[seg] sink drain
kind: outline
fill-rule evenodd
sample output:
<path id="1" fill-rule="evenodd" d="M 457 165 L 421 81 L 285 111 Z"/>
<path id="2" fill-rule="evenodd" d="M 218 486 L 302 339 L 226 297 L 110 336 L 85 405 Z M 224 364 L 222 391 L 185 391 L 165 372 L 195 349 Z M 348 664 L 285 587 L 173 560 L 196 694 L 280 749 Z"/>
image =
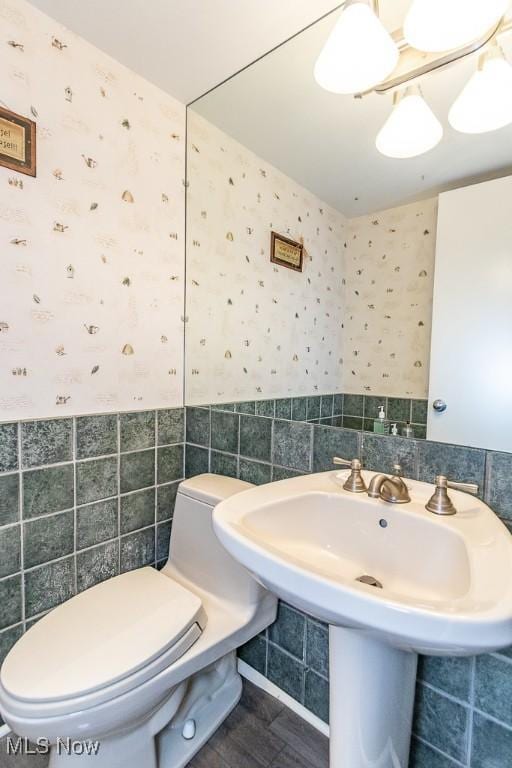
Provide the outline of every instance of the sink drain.
<path id="1" fill-rule="evenodd" d="M 368 575 L 362 575 L 355 580 L 367 585 L 377 588 L 382 589 L 383 587 L 382 583 L 373 577 Z"/>

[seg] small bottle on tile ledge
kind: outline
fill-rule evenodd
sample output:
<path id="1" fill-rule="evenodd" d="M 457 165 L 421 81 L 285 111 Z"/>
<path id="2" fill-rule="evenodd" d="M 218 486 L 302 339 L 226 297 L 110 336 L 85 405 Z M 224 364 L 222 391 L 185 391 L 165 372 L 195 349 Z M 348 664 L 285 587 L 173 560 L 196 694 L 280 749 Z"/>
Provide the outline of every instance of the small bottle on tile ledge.
<path id="1" fill-rule="evenodd" d="M 414 438 L 414 430 L 410 423 L 411 422 L 407 422 L 402 431 L 402 436 L 408 438 Z"/>
<path id="2" fill-rule="evenodd" d="M 378 418 L 374 420 L 374 433 L 384 435 L 390 435 L 390 422 L 386 419 L 385 406 L 381 405 L 379 408 L 379 414 Z"/>

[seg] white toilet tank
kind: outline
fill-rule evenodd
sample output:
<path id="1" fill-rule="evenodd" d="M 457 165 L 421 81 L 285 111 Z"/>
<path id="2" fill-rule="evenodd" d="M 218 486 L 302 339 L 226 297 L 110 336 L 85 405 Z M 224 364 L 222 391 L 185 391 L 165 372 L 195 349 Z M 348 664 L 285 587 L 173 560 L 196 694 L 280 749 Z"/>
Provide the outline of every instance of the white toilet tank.
<path id="1" fill-rule="evenodd" d="M 163 571 L 169 566 L 178 571 L 187 579 L 202 589 L 226 600 L 249 607 L 260 601 L 264 591 L 244 567 L 239 564 L 222 546 L 213 531 L 212 514 L 214 507 L 223 500 L 235 494 L 253 487 L 250 483 L 227 477 L 210 474 L 203 474 L 182 482 L 179 487 L 174 511 L 169 559 Z"/>

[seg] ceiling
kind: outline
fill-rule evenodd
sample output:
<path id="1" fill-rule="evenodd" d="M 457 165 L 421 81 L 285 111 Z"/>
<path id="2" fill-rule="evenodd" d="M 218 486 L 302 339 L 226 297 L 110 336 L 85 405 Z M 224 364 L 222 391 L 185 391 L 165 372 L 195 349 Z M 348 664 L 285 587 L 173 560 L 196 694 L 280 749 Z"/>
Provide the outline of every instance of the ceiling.
<path id="1" fill-rule="evenodd" d="M 32 4 L 113 57 L 184 103 L 190 102 L 340 4 L 340 0 L 217 0 L 31 0 Z"/>
<path id="2" fill-rule="evenodd" d="M 453 131 L 447 122 L 448 109 L 473 71 L 474 60 L 468 59 L 426 78 L 422 84 L 424 95 L 445 126 L 445 138 L 435 150 L 415 160 L 397 161 L 380 156 L 375 147 L 375 137 L 391 111 L 391 96 L 370 95 L 361 100 L 329 94 L 317 86 L 312 75 L 313 65 L 340 11 L 333 13 L 267 56 L 263 55 L 340 4 L 335 0 L 149 0 L 35 0 L 31 3 L 184 103 L 190 103 L 252 62 L 261 59 L 196 103 L 193 108 L 245 145 L 350 218 L 430 196 L 451 187 L 512 172 L 512 127 L 480 137 L 464 136 Z M 381 18 L 390 31 L 400 28 L 411 0 L 380 0 Z M 512 35 L 502 42 L 512 62 Z"/>
<path id="3" fill-rule="evenodd" d="M 232 79 L 196 103 L 193 108 L 233 137 L 349 217 L 370 213 L 434 195 L 438 192 L 488 178 L 512 173 L 512 127 L 481 136 L 469 136 L 454 132 L 447 120 L 449 108 L 473 72 L 477 59 L 471 57 L 425 78 L 422 82 L 424 96 L 444 125 L 445 135 L 440 145 L 428 154 L 411 160 L 392 160 L 379 154 L 375 146 L 375 137 L 392 109 L 392 96 L 372 94 L 361 99 L 331 94 L 317 86 L 312 73 L 315 60 L 341 11 L 337 11 Z M 390 31 L 401 27 L 410 0 L 380 0 L 382 17 Z M 512 62 L 512 34 L 501 38 L 502 45 Z"/>

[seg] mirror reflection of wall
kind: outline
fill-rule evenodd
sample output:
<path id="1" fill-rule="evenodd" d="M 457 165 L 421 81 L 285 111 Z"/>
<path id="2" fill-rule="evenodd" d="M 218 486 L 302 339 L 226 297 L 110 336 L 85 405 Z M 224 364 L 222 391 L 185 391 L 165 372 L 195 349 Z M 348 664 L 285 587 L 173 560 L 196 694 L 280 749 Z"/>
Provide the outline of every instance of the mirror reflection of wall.
<path id="1" fill-rule="evenodd" d="M 338 391 L 342 375 L 343 281 L 341 267 L 347 225 L 344 217 L 297 183 L 192 111 L 189 116 L 187 307 L 187 348 L 188 360 L 187 403 L 198 404 L 305 395 Z M 304 272 L 300 273 L 270 262 L 271 230 L 305 244 Z"/>
<path id="2" fill-rule="evenodd" d="M 387 157 L 377 150 L 376 139 L 393 110 L 393 92 L 365 94 L 362 99 L 330 93 L 319 86 L 313 75 L 315 62 L 341 14 L 338 10 L 189 107 L 188 138 L 187 344 L 186 403 L 197 405 L 325 396 L 326 406 L 297 403 L 297 417 L 326 424 L 373 431 L 380 404 L 401 435 L 410 421 L 416 437 L 426 437 L 429 388 L 433 296 L 440 192 L 511 174 L 512 127 L 472 136 L 455 130 L 447 123 L 451 106 L 474 72 L 479 58 L 470 56 L 421 79 L 422 95 L 443 125 L 443 138 L 432 151 L 404 161 Z M 270 262 L 270 234 L 272 230 L 305 245 L 304 272 L 296 272 Z M 401 26 L 400 3 L 383 3 L 382 16 L 389 29 Z M 512 54 L 512 34 L 499 39 L 506 56 Z M 347 396 L 340 408 L 330 407 L 340 393 Z M 439 438 L 457 442 L 457 431 Z M 469 443 L 482 446 L 477 434 Z"/>

